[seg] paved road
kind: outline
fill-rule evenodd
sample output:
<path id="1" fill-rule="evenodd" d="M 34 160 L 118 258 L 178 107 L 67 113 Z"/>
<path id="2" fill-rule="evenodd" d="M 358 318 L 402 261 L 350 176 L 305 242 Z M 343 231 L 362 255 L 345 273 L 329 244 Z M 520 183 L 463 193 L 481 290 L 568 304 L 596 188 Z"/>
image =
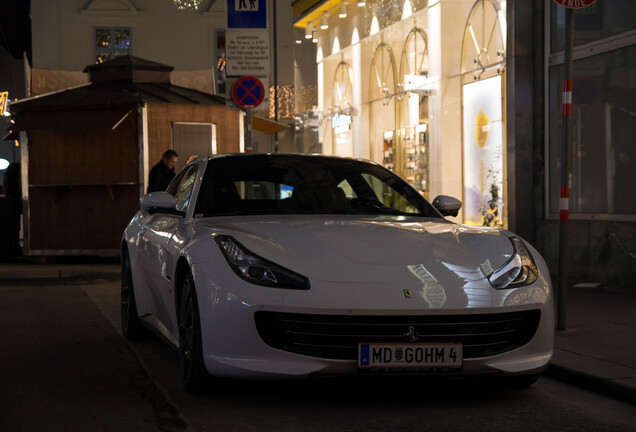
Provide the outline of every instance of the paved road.
<path id="1" fill-rule="evenodd" d="M 25 283 L 0 287 L 0 333 L 3 342 L 0 360 L 0 431 L 319 431 L 409 431 L 432 430 L 467 431 L 479 430 L 570 431 L 636 431 L 636 407 L 545 378 L 530 388 L 512 391 L 495 388 L 482 381 L 403 379 L 333 379 L 265 382 L 243 381 L 226 382 L 213 395 L 195 396 L 185 393 L 179 383 L 177 353 L 155 338 L 129 345 L 119 334 L 119 282 L 105 280 L 92 283 L 71 280 L 61 285 Z"/>

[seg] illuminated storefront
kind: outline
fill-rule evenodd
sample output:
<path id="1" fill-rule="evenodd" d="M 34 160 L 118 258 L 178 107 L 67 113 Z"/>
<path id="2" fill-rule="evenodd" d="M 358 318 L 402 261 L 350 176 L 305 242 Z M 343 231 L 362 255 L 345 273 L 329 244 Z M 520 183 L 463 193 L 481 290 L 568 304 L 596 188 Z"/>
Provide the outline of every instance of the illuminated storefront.
<path id="1" fill-rule="evenodd" d="M 308 45 L 315 41 L 318 88 L 318 109 L 326 119 L 318 129 L 323 153 L 372 159 L 399 174 L 429 199 L 441 194 L 456 196 L 465 203 L 458 220 L 477 225 L 507 226 L 506 167 L 506 98 L 506 40 L 505 1 L 495 0 L 386 1 L 376 0 L 358 8 L 357 2 L 337 1 L 313 2 L 313 6 L 296 18 L 296 25 L 312 37 L 301 42 Z M 300 0 L 293 4 L 299 10 L 310 2 Z"/>

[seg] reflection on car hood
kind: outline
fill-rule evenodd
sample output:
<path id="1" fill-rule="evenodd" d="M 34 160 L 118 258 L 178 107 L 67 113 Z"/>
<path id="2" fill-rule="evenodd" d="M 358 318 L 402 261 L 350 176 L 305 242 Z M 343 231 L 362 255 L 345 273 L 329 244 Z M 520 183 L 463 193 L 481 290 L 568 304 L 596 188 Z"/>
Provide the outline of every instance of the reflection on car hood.
<path id="1" fill-rule="evenodd" d="M 219 234 L 231 235 L 253 253 L 316 280 L 335 282 L 404 284 L 442 282 L 454 282 L 460 284 L 481 279 L 506 262 L 513 252 L 512 244 L 500 229 L 473 227 L 451 223 L 443 220 L 417 217 L 391 216 L 313 215 L 268 216 L 240 216 L 204 219 L 199 222 L 211 228 Z"/>

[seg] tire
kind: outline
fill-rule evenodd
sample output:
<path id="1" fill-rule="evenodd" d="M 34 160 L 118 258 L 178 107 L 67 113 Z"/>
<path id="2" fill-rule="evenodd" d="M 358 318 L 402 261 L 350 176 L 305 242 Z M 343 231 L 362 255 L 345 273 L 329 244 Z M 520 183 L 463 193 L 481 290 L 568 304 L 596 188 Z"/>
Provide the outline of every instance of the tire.
<path id="1" fill-rule="evenodd" d="M 123 336 L 129 340 L 138 340 L 143 339 L 145 331 L 140 322 L 136 306 L 131 266 L 129 256 L 127 250 L 122 253 L 122 269 L 121 292 L 121 327 Z"/>
<path id="2" fill-rule="evenodd" d="M 207 390 L 208 385 L 210 381 L 210 376 L 207 371 L 203 360 L 203 356 L 200 319 L 196 291 L 191 271 L 189 271 L 182 284 L 181 295 L 179 306 L 179 346 L 180 366 L 182 382 L 186 391 L 193 393 L 202 393 Z"/>

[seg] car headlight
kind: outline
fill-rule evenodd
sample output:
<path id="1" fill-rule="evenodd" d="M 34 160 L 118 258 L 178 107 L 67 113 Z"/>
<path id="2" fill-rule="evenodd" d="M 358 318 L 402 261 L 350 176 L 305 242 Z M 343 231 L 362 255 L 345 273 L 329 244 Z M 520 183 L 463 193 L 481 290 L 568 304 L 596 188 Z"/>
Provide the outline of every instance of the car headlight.
<path id="1" fill-rule="evenodd" d="M 514 252 L 511 258 L 504 264 L 493 272 L 488 278 L 491 284 L 495 289 L 514 288 L 530 285 L 536 281 L 538 276 L 538 270 L 534 261 L 529 251 L 523 241 L 518 237 L 511 237 L 510 239 L 513 245 Z"/>
<path id="2" fill-rule="evenodd" d="M 234 272 L 243 279 L 253 284 L 270 287 L 292 289 L 309 289 L 309 282 L 306 277 L 271 262 L 252 253 L 230 236 L 217 236 L 216 240 L 221 250 Z"/>

